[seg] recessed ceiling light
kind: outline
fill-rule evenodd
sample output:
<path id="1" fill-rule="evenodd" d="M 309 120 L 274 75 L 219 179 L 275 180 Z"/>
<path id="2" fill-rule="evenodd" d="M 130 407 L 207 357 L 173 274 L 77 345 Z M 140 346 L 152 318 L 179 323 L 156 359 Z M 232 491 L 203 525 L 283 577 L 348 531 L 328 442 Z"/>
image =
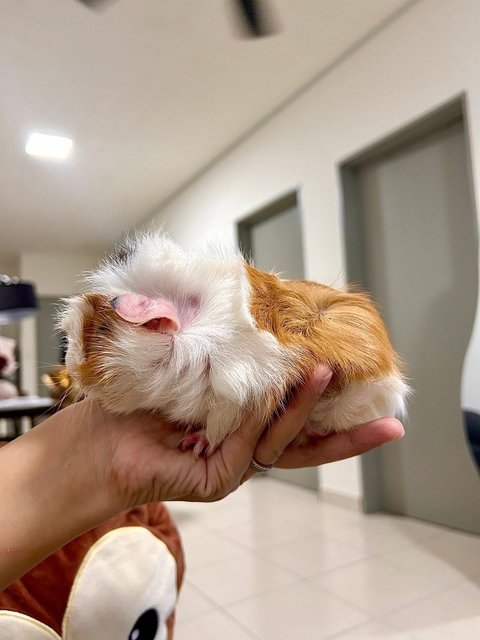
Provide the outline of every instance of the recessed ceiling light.
<path id="1" fill-rule="evenodd" d="M 30 155 L 48 158 L 65 159 L 71 152 L 73 145 L 73 140 L 67 137 L 46 134 L 35 132 L 30 135 L 25 148 L 26 153 Z"/>

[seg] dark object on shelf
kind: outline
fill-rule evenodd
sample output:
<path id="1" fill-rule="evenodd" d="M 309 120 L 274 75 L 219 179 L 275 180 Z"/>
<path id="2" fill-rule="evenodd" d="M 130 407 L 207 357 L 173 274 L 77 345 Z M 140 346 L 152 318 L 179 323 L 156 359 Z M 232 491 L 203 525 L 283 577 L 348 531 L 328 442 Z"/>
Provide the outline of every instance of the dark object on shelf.
<path id="1" fill-rule="evenodd" d="M 0 324 L 7 324 L 12 323 L 29 316 L 34 315 L 38 312 L 38 304 L 35 289 L 32 283 L 22 282 L 17 278 L 11 278 L 5 275 L 0 275 Z"/>

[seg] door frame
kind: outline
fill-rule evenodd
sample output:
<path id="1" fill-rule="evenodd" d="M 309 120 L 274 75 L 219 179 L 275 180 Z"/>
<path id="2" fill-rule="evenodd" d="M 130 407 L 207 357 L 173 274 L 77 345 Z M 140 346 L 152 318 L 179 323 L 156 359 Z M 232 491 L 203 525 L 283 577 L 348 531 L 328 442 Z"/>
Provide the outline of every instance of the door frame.
<path id="1" fill-rule="evenodd" d="M 247 215 L 237 222 L 237 241 L 241 251 L 246 259 L 250 259 L 252 255 L 251 233 L 252 227 L 271 218 L 283 213 L 289 209 L 294 207 L 298 208 L 301 221 L 303 234 L 303 222 L 300 204 L 299 192 L 295 189 L 267 204 L 254 212 Z"/>
<path id="2" fill-rule="evenodd" d="M 467 150 L 468 179 L 470 183 L 473 210 L 476 210 L 468 115 L 466 101 L 466 95 L 462 93 L 393 133 L 340 162 L 338 168 L 342 199 L 343 240 L 347 279 L 362 286 L 366 281 L 364 258 L 366 249 L 362 207 L 360 193 L 359 171 L 361 167 L 370 162 L 381 160 L 406 148 L 411 148 L 422 143 L 433 135 L 457 123 L 463 123 Z M 360 456 L 363 491 L 363 509 L 365 513 L 380 511 L 384 507 L 381 491 L 381 449 L 376 449 Z"/>

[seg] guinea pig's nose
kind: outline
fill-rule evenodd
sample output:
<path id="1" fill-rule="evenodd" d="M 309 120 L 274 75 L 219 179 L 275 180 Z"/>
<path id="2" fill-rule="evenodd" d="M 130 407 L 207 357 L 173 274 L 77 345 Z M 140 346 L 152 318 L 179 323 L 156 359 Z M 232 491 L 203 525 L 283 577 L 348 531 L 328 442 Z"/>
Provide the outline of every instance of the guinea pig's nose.
<path id="1" fill-rule="evenodd" d="M 114 298 L 110 301 L 110 304 L 113 309 L 116 309 L 118 301 L 119 296 L 118 296 Z"/>

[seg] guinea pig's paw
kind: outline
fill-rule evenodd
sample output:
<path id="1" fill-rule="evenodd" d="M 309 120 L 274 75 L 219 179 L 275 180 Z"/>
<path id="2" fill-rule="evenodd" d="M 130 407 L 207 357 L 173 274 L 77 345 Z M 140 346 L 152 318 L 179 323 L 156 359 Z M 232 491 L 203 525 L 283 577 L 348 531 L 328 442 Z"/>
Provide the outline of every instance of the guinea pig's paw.
<path id="1" fill-rule="evenodd" d="M 187 433 L 180 443 L 180 448 L 185 451 L 192 449 L 194 457 L 197 459 L 202 456 L 207 457 L 213 454 L 217 447 L 211 445 L 206 437 L 204 429 L 203 430 Z"/>
<path id="2" fill-rule="evenodd" d="M 322 428 L 321 424 L 317 422 L 313 422 L 309 420 L 295 438 L 292 442 L 290 446 L 304 446 L 309 444 L 313 440 L 317 439 L 326 435 L 326 432 Z"/>
<path id="3" fill-rule="evenodd" d="M 321 437 L 327 435 L 328 432 L 323 428 L 321 423 L 309 420 L 304 426 L 300 432 L 299 437 L 303 438 L 304 442 L 308 440 Z"/>

